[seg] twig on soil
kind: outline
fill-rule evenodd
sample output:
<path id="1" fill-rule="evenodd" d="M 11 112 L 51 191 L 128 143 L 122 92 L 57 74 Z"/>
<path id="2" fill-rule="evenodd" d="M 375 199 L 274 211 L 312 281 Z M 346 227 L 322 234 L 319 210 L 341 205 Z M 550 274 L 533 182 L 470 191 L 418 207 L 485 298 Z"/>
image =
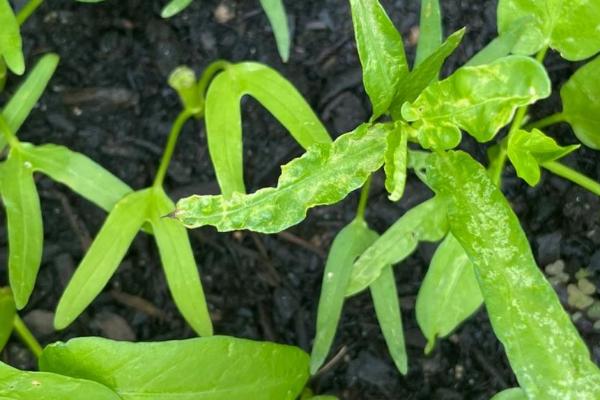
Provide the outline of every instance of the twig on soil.
<path id="1" fill-rule="evenodd" d="M 337 364 L 341 362 L 348 351 L 348 347 L 345 345 L 343 345 L 333 358 L 322 367 L 311 379 L 315 379 L 320 376 L 326 373 L 330 370 L 334 368 Z"/>
<path id="2" fill-rule="evenodd" d="M 120 303 L 126 306 L 137 310 L 151 317 L 156 318 L 162 321 L 165 321 L 169 319 L 168 315 L 153 304 L 149 301 L 141 297 L 133 295 L 117 290 L 111 290 L 110 293 L 111 297 Z"/>
<path id="3" fill-rule="evenodd" d="M 287 231 L 282 231 L 277 234 L 278 237 L 284 240 L 297 245 L 316 254 L 317 255 L 322 258 L 326 258 L 326 254 L 323 250 L 309 242 Z"/>

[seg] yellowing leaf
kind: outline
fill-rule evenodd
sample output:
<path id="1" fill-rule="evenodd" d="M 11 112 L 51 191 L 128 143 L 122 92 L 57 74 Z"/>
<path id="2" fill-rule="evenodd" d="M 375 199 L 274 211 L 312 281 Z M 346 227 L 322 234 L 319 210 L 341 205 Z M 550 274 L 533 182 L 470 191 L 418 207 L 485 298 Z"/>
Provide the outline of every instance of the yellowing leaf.
<path id="1" fill-rule="evenodd" d="M 0 31 L 0 57 L 2 57 L 11 71 L 18 75 L 24 74 L 25 66 L 22 48 L 22 41 L 18 24 L 11 6 L 8 0 L 0 0 L 0 26 L 2 27 Z"/>

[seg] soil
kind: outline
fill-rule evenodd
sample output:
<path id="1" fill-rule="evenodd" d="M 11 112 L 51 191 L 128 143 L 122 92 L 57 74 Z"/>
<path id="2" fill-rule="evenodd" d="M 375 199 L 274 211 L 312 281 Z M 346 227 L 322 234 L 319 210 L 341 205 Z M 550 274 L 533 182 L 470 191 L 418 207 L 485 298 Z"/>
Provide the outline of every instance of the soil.
<path id="1" fill-rule="evenodd" d="M 334 136 L 347 131 L 368 118 L 370 108 L 362 84 L 347 2 L 340 0 L 286 1 L 294 38 L 290 62 L 284 65 L 278 57 L 270 29 L 257 1 L 210 0 L 196 1 L 181 15 L 166 21 L 158 16 L 164 1 L 134 0 L 87 4 L 66 0 L 48 0 L 22 28 L 29 65 L 42 54 L 53 50 L 61 56 L 60 66 L 43 98 L 22 129 L 19 136 L 34 143 L 57 142 L 90 156 L 136 189 L 150 185 L 171 123 L 179 110 L 178 98 L 165 83 L 170 70 L 183 63 L 199 71 L 215 59 L 254 60 L 273 66 L 291 80 L 307 98 Z M 247 232 L 220 234 L 208 227 L 190 232 L 217 333 L 297 345 L 309 351 L 314 334 L 317 302 L 325 257 L 333 236 L 354 216 L 357 200 L 356 192 L 336 206 L 314 209 L 304 222 L 279 235 L 259 235 Z M 489 399 L 494 393 L 516 384 L 499 342 L 495 339 L 484 311 L 480 311 L 426 357 L 423 352 L 425 342 L 414 318 L 415 297 L 436 245 L 424 245 L 396 270 L 410 361 L 408 376 L 402 377 L 395 370 L 378 327 L 368 293 L 348 300 L 332 354 L 336 359 L 310 383 L 315 392 L 335 394 L 344 399 Z M 51 330 L 52 312 L 65 285 L 105 217 L 104 212 L 48 179 L 39 176 L 45 227 L 44 259 L 35 291 L 28 307 L 22 313 L 42 343 L 88 335 L 143 341 L 187 338 L 194 335 L 177 312 L 167 288 L 153 240 L 141 233 L 107 288 L 72 326 L 61 332 Z M 538 188 L 527 187 L 510 168 L 506 171 L 503 189 L 519 215 L 541 266 L 563 259 L 571 283 L 579 269 L 588 267 L 591 281 L 600 286 L 600 199 L 560 178 L 545 175 Z M 252 100 L 244 100 L 246 182 L 251 190 L 274 184 L 281 164 L 300 154 L 301 150 L 268 113 Z M 186 124 L 165 184 L 174 199 L 192 193 L 218 193 L 207 150 L 203 124 Z M 462 45 L 446 64 L 445 72 L 452 71 L 495 36 L 495 1 L 443 0 L 446 35 L 466 25 L 469 31 Z M 410 179 L 405 197 L 398 205 L 387 201 L 380 174 L 376 176 L 367 217 L 372 226 L 382 232 L 408 209 L 431 195 L 416 179 Z M 413 58 L 418 20 L 418 1 L 388 0 L 382 2 L 402 32 L 409 56 Z M 597 180 L 600 176 L 599 154 L 583 147 L 566 162 Z M 594 319 L 566 305 L 579 318 L 576 324 L 589 345 L 596 362 L 600 362 L 600 333 L 593 328 Z M 2 359 L 18 367 L 33 368 L 34 360 L 16 339 L 3 352 Z M 564 82 L 577 67 L 550 53 L 546 63 L 556 86 Z M 5 284 L 7 245 L 5 221 L 0 221 L 0 284 Z M 533 107 L 533 117 L 547 115 L 561 109 L 557 95 Z M 577 142 L 566 124 L 547 130 L 563 143 Z M 485 147 L 467 140 L 463 145 L 484 161 Z M 12 77 L 3 98 L 15 90 L 18 80 Z M 566 304 L 566 282 L 556 287 Z"/>

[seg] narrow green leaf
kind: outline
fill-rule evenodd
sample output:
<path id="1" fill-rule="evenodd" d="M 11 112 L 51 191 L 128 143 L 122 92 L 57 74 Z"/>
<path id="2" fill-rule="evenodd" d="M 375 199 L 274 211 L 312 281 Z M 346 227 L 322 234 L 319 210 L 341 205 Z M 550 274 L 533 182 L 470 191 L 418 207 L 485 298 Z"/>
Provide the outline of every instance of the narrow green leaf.
<path id="1" fill-rule="evenodd" d="M 167 399 L 174 400 L 224 400 L 241 399 L 264 400 L 294 400 L 301 392 L 308 378 L 308 355 L 298 348 L 276 344 L 219 336 L 165 342 L 141 343 L 117 342 L 99 338 L 79 338 L 46 347 L 40 359 L 40 369 L 65 375 L 93 380 L 112 388 L 123 400 Z"/>
<path id="2" fill-rule="evenodd" d="M 557 160 L 565 156 L 580 147 L 579 145 L 561 146 L 556 143 L 555 140 L 547 136 L 541 131 L 535 129 L 530 132 L 522 130 L 516 130 L 510 134 L 507 149 L 508 156 L 516 170 L 518 176 L 524 180 L 531 186 L 535 186 L 539 181 L 541 176 L 540 165 L 546 162 Z"/>
<path id="3" fill-rule="evenodd" d="M 0 362 L 0 399 L 15 400 L 122 400 L 119 396 L 106 387 L 95 382 L 73 378 L 51 373 L 41 372 L 34 372 L 20 371 Z"/>
<path id="4" fill-rule="evenodd" d="M 103 289 L 119 265 L 140 228 L 145 220 L 152 197 L 151 189 L 130 193 L 117 203 L 109 214 L 106 220 L 63 293 L 56 310 L 54 324 L 57 329 L 63 329 L 79 316 L 83 311 Z"/>
<path id="5" fill-rule="evenodd" d="M 563 104 L 563 114 L 565 119 L 572 127 L 578 139 L 587 146 L 593 149 L 600 150 L 600 66 L 600 57 L 597 57 L 577 70 L 563 87 L 560 92 Z"/>
<path id="6" fill-rule="evenodd" d="M 396 29 L 378 0 L 350 0 L 356 42 L 363 73 L 363 82 L 367 93 L 372 103 L 373 113 L 371 120 L 375 120 L 386 112 L 391 104 L 398 85 L 406 76 L 409 71 L 401 35 Z"/>
<path id="7" fill-rule="evenodd" d="M 323 279 L 317 314 L 316 334 L 311 354 L 310 371 L 314 375 L 322 365 L 328 354 L 332 345 L 342 311 L 346 290 L 355 260 L 378 236 L 374 231 L 370 230 L 364 220 L 356 219 L 341 230 L 333 241 L 328 257 L 323 275 Z"/>
<path id="8" fill-rule="evenodd" d="M 7 67 L 5 62 L 1 57 L 0 60 L 0 93 L 4 90 L 7 78 L 7 74 L 8 72 Z"/>
<path id="9" fill-rule="evenodd" d="M 334 204 L 343 199 L 350 192 L 362 186 L 370 174 L 380 168 L 383 163 L 387 135 L 390 129 L 390 125 L 380 124 L 370 126 L 365 124 L 353 131 L 341 136 L 332 144 L 315 144 L 301 157 L 284 166 L 276 188 L 266 188 L 249 195 L 235 193 L 230 197 L 220 196 L 191 196 L 178 201 L 174 216 L 190 228 L 194 228 L 206 225 L 213 225 L 220 231 L 229 231 L 243 229 L 266 233 L 278 232 L 302 221 L 305 217 L 308 209 L 320 205 Z"/>
<path id="10" fill-rule="evenodd" d="M 24 74 L 25 69 L 25 64 L 22 49 L 22 41 L 19 26 L 11 6 L 8 0 L 0 0 L 0 25 L 2 28 L 0 31 L 0 55 L 4 60 L 11 71 L 18 75 Z"/>
<path id="11" fill-rule="evenodd" d="M 205 116 L 209 150 L 219 184 L 224 195 L 229 196 L 235 192 L 246 193 L 243 177 L 243 155 L 240 101 L 244 95 L 249 95 L 261 103 L 290 133 L 304 149 L 316 144 L 332 142 L 324 127 L 305 100 L 292 84 L 274 70 L 264 65 L 251 62 L 245 62 L 230 66 L 214 78 L 207 93 Z"/>
<path id="12" fill-rule="evenodd" d="M 0 352 L 2 350 L 8 341 L 13 330 L 14 321 L 16 314 L 16 307 L 12 293 L 9 288 L 0 288 Z"/>
<path id="13" fill-rule="evenodd" d="M 174 204 L 162 189 L 155 189 L 152 205 L 149 210 L 150 220 L 162 263 L 172 295 L 178 308 L 186 320 L 200 336 L 210 336 L 213 332 L 211 320 L 195 260 L 186 229 L 179 222 L 164 216 L 174 209 Z"/>
<path id="14" fill-rule="evenodd" d="M 528 398 L 526 394 L 522 389 L 518 388 L 510 388 L 512 389 L 507 389 L 503 391 L 496 394 L 491 400 L 528 400 Z"/>
<path id="15" fill-rule="evenodd" d="M 490 63 L 502 57 L 508 56 L 519 40 L 525 29 L 526 25 L 532 21 L 532 17 L 528 16 L 519 19 L 512 23 L 510 28 L 494 39 L 487 45 L 472 57 L 464 66 L 476 66 Z"/>
<path id="16" fill-rule="evenodd" d="M 363 253 L 355 263 L 351 279 L 346 292 L 347 297 L 365 289 L 379 277 L 385 267 L 398 263 L 410 255 L 416 248 L 419 241 L 438 241 L 447 233 L 447 227 L 446 214 L 444 200 L 437 197 L 432 198 L 411 209 L 399 219 L 376 241 Z"/>
<path id="17" fill-rule="evenodd" d="M 565 312 L 554 290 L 536 264 L 526 237 L 515 214 L 499 189 L 490 179 L 486 170 L 465 152 L 448 152 L 447 154 L 436 156 L 427 174 L 429 183 L 439 195 L 449 197 L 448 214 L 450 230 L 463 247 L 474 267 L 495 334 L 503 344 L 512 368 L 521 387 L 530 399 L 566 399 L 591 400 L 600 398 L 600 372 L 591 360 L 588 348 L 571 322 L 569 315 Z"/>
<path id="18" fill-rule="evenodd" d="M 532 17 L 531 21 L 524 26 L 523 32 L 519 41 L 513 50 L 514 53 L 528 55 L 533 54 L 548 46 L 560 52 L 563 58 L 573 61 L 582 60 L 600 52 L 600 2 L 592 0 L 500 0 L 498 6 L 498 29 L 501 34 L 511 29 L 514 23 L 525 17 Z"/>
<path id="19" fill-rule="evenodd" d="M 450 232 L 435 252 L 428 270 L 418 293 L 416 304 L 416 315 L 417 321 L 427 341 L 426 353 L 430 352 L 433 348 L 437 339 L 448 335 L 481 306 L 483 300 L 472 264 L 459 242 L 458 242 Z"/>
<path id="20" fill-rule="evenodd" d="M 408 370 L 406 349 L 403 331 L 402 320 L 396 284 L 392 267 L 391 265 L 384 268 L 381 272 L 380 276 L 369 286 L 373 300 L 377 318 L 391 355 L 398 370 L 405 375 Z"/>
<path id="21" fill-rule="evenodd" d="M 551 84 L 544 67 L 538 62 L 528 57 L 518 56 L 510 56 L 498 60 L 490 64 L 472 67 L 463 67 L 446 79 L 431 85 L 412 103 L 405 103 L 402 109 L 402 115 L 408 121 L 416 121 L 412 126 L 419 130 L 419 141 L 424 148 L 452 148 L 459 144 L 461 136 L 460 129 L 465 130 L 479 141 L 484 142 L 491 140 L 501 128 L 511 120 L 517 108 L 549 96 L 551 92 Z"/>
<path id="22" fill-rule="evenodd" d="M 172 0 L 161 10 L 161 18 L 169 18 L 181 12 L 191 4 L 192 0 Z"/>
<path id="23" fill-rule="evenodd" d="M 384 168 L 386 177 L 385 180 L 385 187 L 389 194 L 388 198 L 392 201 L 398 201 L 402 197 L 405 188 L 407 171 L 408 147 L 408 139 L 410 126 L 403 123 L 399 123 L 396 129 L 388 135 L 385 153 L 385 161 Z"/>
<path id="24" fill-rule="evenodd" d="M 259 0 L 268 18 L 273 30 L 279 54 L 284 63 L 288 61 L 290 53 L 290 36 L 286 12 L 284 5 L 282 0 Z"/>
<path id="25" fill-rule="evenodd" d="M 440 47 L 443 39 L 442 24 L 442 20 L 439 0 L 421 0 L 421 5 L 419 29 L 419 39 L 417 45 L 415 65 L 416 67 L 420 64 Z"/>
<path id="26" fill-rule="evenodd" d="M 3 165 L 0 177 L 1 193 L 7 217 L 9 248 L 9 256 L 8 265 L 10 286 L 13 292 L 16 305 L 18 309 L 22 309 L 27 303 L 35 284 L 37 275 L 41 262 L 43 246 L 43 225 L 39 197 L 35 185 L 32 166 L 25 160 L 18 149 L 12 149 L 6 161 Z"/>

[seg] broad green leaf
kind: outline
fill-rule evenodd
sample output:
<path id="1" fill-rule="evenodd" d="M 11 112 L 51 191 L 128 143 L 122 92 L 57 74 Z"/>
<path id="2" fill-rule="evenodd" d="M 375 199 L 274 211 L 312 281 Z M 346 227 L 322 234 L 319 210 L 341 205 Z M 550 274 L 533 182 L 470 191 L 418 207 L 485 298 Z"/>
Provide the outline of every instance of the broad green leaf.
<path id="1" fill-rule="evenodd" d="M 11 6 L 8 0 L 0 0 L 0 25 L 2 28 L 0 31 L 0 57 L 4 59 L 9 69 L 17 75 L 21 75 L 25 70 L 25 64 L 22 49 L 22 41 L 19 26 Z"/>
<path id="2" fill-rule="evenodd" d="M 533 18 L 528 16 L 515 21 L 508 30 L 504 32 L 494 39 L 487 45 L 472 57 L 464 66 L 476 66 L 490 63 L 502 57 L 508 56 L 519 40 L 525 29 L 526 25 L 531 22 Z"/>
<path id="3" fill-rule="evenodd" d="M 563 104 L 563 115 L 565 119 L 572 127 L 578 139 L 587 146 L 600 151 L 600 57 L 598 57 L 577 70 L 569 80 L 562 88 L 560 92 Z"/>
<path id="4" fill-rule="evenodd" d="M 132 189 L 97 163 L 82 154 L 74 152 L 63 146 L 51 144 L 27 147 L 23 154 L 24 159 L 30 162 L 34 171 L 39 171 L 47 175 L 56 181 L 64 184 L 78 194 L 96 204 L 105 210 L 110 211 L 119 200 L 132 191 Z"/>
<path id="5" fill-rule="evenodd" d="M 440 47 L 443 38 L 442 25 L 442 20 L 439 0 L 421 0 L 421 10 L 419 28 L 419 39 L 417 45 L 415 64 L 416 67 L 420 64 Z"/>
<path id="6" fill-rule="evenodd" d="M 43 372 L 36 372 L 20 371 L 0 362 L 0 399 L 7 400 L 122 400 L 118 395 L 106 387 L 94 382 L 81 379 L 77 379 L 56 374 Z"/>
<path id="7" fill-rule="evenodd" d="M 369 286 L 374 305 L 377 318 L 391 355 L 398 370 L 405 375 L 408 371 L 406 347 L 404 338 L 402 320 L 396 284 L 392 267 L 391 265 L 384 268 L 381 272 L 380 276 Z"/>
<path id="8" fill-rule="evenodd" d="M 169 18 L 177 14 L 182 11 L 186 8 L 191 4 L 192 0 L 172 0 L 161 10 L 161 18 Z"/>
<path id="9" fill-rule="evenodd" d="M 10 337 L 13 329 L 14 321 L 16 314 L 16 306 L 14 302 L 13 294 L 9 288 L 0 288 L 0 353 Z"/>
<path id="10" fill-rule="evenodd" d="M 495 334 L 502 343 L 520 386 L 530 399 L 564 399 L 591 400 L 600 398 L 600 372 L 591 360 L 588 349 L 561 304 L 554 290 L 536 264 L 526 237 L 515 214 L 499 189 L 490 179 L 486 170 L 465 152 L 449 152 L 435 157 L 427 174 L 429 183 L 439 195 L 448 197 L 448 218 L 451 231 L 462 246 L 473 264 Z"/>
<path id="11" fill-rule="evenodd" d="M 503 391 L 496 394 L 491 400 L 528 400 L 528 398 L 526 394 L 522 389 L 518 388 L 510 388 L 512 389 L 507 389 Z"/>
<path id="12" fill-rule="evenodd" d="M 167 399 L 174 400 L 226 400 L 241 399 L 264 400 L 293 400 L 299 395 L 308 379 L 308 355 L 298 348 L 276 344 L 219 336 L 165 342 L 141 343 L 118 342 L 97 338 L 79 338 L 46 347 L 40 359 L 40 369 L 65 375 L 93 380 L 112 388 L 123 400 Z"/>
<path id="13" fill-rule="evenodd" d="M 511 120 L 517 108 L 533 103 L 550 95 L 551 89 L 550 81 L 544 68 L 540 63 L 528 57 L 518 56 L 510 56 L 498 60 L 490 64 L 472 67 L 463 67 L 446 79 L 431 85 L 412 103 L 405 103 L 402 109 L 402 116 L 408 121 L 414 121 L 413 127 L 419 130 L 419 141 L 424 148 L 453 148 L 460 142 L 461 136 L 460 129 L 465 130 L 479 141 L 484 142 L 491 140 L 501 128 Z"/>
<path id="14" fill-rule="evenodd" d="M 190 228 L 194 228 L 206 225 L 213 225 L 220 231 L 229 231 L 243 229 L 266 233 L 278 232 L 300 222 L 305 218 L 307 210 L 312 207 L 336 203 L 344 198 L 350 192 L 362 186 L 370 174 L 381 167 L 390 126 L 386 124 L 379 124 L 371 126 L 365 124 L 353 131 L 341 136 L 332 144 L 315 144 L 301 157 L 284 166 L 276 188 L 268 187 L 248 195 L 233 193 L 232 197 L 218 196 L 191 196 L 178 201 L 173 216 Z"/>
<path id="15" fill-rule="evenodd" d="M 524 180 L 531 186 L 535 186 L 539 181 L 541 176 L 540 165 L 546 162 L 557 160 L 577 149 L 580 145 L 561 146 L 556 143 L 555 140 L 547 136 L 536 128 L 529 132 L 520 129 L 510 133 L 507 150 L 508 156 L 516 170 L 518 176 Z"/>
<path id="16" fill-rule="evenodd" d="M 426 353 L 430 352 L 435 345 L 437 339 L 448 335 L 481 306 L 483 300 L 472 264 L 459 242 L 458 242 L 450 232 L 435 252 L 418 294 L 416 304 L 416 317 L 419 325 L 427 341 Z"/>
<path id="17" fill-rule="evenodd" d="M 400 262 L 410 255 L 416 248 L 419 241 L 438 241 L 446 234 L 447 230 L 446 212 L 443 198 L 436 197 L 420 204 L 410 210 L 399 219 L 377 240 L 363 253 L 355 263 L 351 279 L 346 292 L 347 297 L 365 289 L 375 281 L 386 267 Z"/>
<path id="18" fill-rule="evenodd" d="M 409 71 L 401 35 L 396 29 L 378 0 L 350 0 L 357 48 L 363 71 L 363 82 L 367 93 L 371 101 L 373 110 L 372 120 L 377 119 L 387 111 L 394 97 L 398 84 L 405 78 Z"/>
<path id="19" fill-rule="evenodd" d="M 152 198 L 152 191 L 148 189 L 129 194 L 117 203 L 113 208 L 63 293 L 56 310 L 54 324 L 57 329 L 62 329 L 66 327 L 83 312 L 83 311 L 103 289 L 119 265 L 136 235 L 145 221 Z"/>
<path id="20" fill-rule="evenodd" d="M 501 34 L 511 29 L 514 23 L 524 17 L 533 17 L 525 26 L 520 39 L 513 49 L 513 53 L 529 55 L 535 53 L 548 46 L 560 52 L 563 58 L 573 61 L 582 60 L 596 54 L 600 49 L 600 3 L 596 0 L 500 0 L 498 6 L 498 29 Z"/>
<path id="21" fill-rule="evenodd" d="M 200 278 L 186 229 L 178 221 L 163 217 L 174 209 L 174 204 L 162 189 L 155 189 L 152 204 L 149 211 L 150 221 L 170 290 L 177 306 L 186 320 L 200 336 L 210 336 L 213 332 L 212 325 Z"/>
<path id="22" fill-rule="evenodd" d="M 26 305 L 34 287 L 37 275 L 41 262 L 43 246 L 43 225 L 39 197 L 35 185 L 32 166 L 23 157 L 19 149 L 12 149 L 0 172 L 0 190 L 6 211 L 8 231 L 9 249 L 8 266 L 10 286 L 13 292 L 17 309 L 22 309 Z"/>
<path id="23" fill-rule="evenodd" d="M 42 95 L 59 62 L 59 57 L 55 54 L 50 53 L 43 56 L 29 73 L 24 81 L 2 110 L 1 114 L 10 128 L 12 132 L 17 132 Z M 0 151 L 6 146 L 6 141 L 4 137 L 0 135 Z"/>
<path id="24" fill-rule="evenodd" d="M 290 37 L 286 11 L 282 0 L 259 0 L 271 24 L 280 56 L 284 62 L 288 61 L 290 53 Z"/>
<path id="25" fill-rule="evenodd" d="M 311 354 L 310 371 L 314 375 L 322 365 L 328 354 L 332 345 L 342 311 L 346 290 L 355 260 L 378 236 L 374 231 L 370 230 L 364 220 L 355 219 L 338 233 L 332 244 L 327 260 L 323 275 L 323 280 L 317 314 L 316 333 Z"/>
<path id="26" fill-rule="evenodd" d="M 226 196 L 231 196 L 234 192 L 245 193 L 245 187 L 243 177 L 243 155 L 240 101 L 243 96 L 250 95 L 263 105 L 290 133 L 304 149 L 316 144 L 330 143 L 331 140 L 325 128 L 301 95 L 291 83 L 274 70 L 262 64 L 249 62 L 231 65 L 213 79 L 207 93 L 205 114 L 208 144 L 211 157 L 222 193 Z"/>
<path id="27" fill-rule="evenodd" d="M 405 188 L 407 171 L 408 147 L 407 148 L 410 126 L 401 122 L 397 124 L 397 128 L 388 134 L 387 143 L 385 153 L 385 161 L 384 168 L 386 177 L 385 180 L 385 187 L 389 194 L 388 198 L 392 201 L 398 201 L 402 197 Z"/>

